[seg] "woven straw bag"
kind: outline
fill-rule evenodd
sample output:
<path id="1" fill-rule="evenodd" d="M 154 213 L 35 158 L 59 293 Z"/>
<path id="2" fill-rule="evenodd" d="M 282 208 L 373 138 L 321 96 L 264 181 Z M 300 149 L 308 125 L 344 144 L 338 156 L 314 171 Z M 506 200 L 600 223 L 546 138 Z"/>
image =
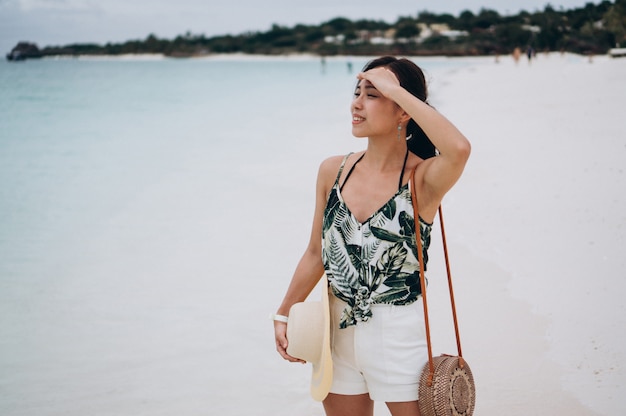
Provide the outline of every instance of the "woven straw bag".
<path id="1" fill-rule="evenodd" d="M 421 374 L 419 388 L 419 403 L 421 416 L 470 416 L 474 413 L 475 397 L 475 388 L 473 376 L 469 367 L 460 356 L 440 355 L 442 356 L 432 358 L 435 372 L 431 373 L 428 363 L 424 368 Z"/>
<path id="2" fill-rule="evenodd" d="M 420 283 L 422 292 L 429 362 L 424 367 L 421 373 L 418 390 L 419 394 L 419 408 L 422 416 L 472 416 L 474 411 L 476 394 L 474 380 L 470 367 L 462 356 L 461 346 L 451 276 L 442 212 L 441 206 L 439 206 L 439 215 L 446 266 L 452 311 L 457 344 L 458 356 L 444 355 L 433 358 L 431 342 L 427 303 L 423 254 L 419 226 L 416 219 L 416 238 L 420 268 Z M 412 188 L 412 200 L 414 211 L 414 218 L 418 218 L 418 208 L 414 182 Z"/>

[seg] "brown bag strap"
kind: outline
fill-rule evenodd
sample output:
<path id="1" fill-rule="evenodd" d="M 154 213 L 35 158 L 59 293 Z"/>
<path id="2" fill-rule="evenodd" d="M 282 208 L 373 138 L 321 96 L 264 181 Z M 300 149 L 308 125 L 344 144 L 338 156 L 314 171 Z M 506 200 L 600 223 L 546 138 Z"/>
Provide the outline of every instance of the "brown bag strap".
<path id="1" fill-rule="evenodd" d="M 420 225 L 419 220 L 419 215 L 414 178 L 415 168 L 410 176 L 411 186 L 411 197 L 414 211 L 415 233 L 420 271 L 420 283 L 423 301 L 425 326 L 428 351 L 429 365 L 429 373 L 428 384 L 432 386 L 432 380 L 434 373 L 434 366 L 430 333 L 425 278 L 425 267 L 423 259 L 423 250 Z M 459 359 L 459 364 L 463 369 L 464 363 L 462 358 L 462 354 L 454 296 L 452 282 L 445 232 L 441 205 L 438 209 L 442 236 L 442 241 L 444 252 L 450 297 Z"/>

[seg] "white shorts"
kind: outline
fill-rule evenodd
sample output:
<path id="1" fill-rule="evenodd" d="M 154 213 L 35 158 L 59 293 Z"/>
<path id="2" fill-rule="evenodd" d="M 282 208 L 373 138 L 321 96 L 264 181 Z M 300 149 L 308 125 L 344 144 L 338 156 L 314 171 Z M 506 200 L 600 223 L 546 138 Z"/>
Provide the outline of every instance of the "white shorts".
<path id="1" fill-rule="evenodd" d="M 369 393 L 371 400 L 389 402 L 404 402 L 418 400 L 418 389 L 420 373 L 428 360 L 424 321 L 422 298 L 409 305 L 372 305 L 372 318 L 366 322 L 362 322 L 344 329 L 339 329 L 339 320 L 346 303 L 334 296 L 331 291 L 330 295 L 331 323 L 331 343 L 333 363 L 333 382 L 330 392 L 335 394 L 352 395 Z"/>

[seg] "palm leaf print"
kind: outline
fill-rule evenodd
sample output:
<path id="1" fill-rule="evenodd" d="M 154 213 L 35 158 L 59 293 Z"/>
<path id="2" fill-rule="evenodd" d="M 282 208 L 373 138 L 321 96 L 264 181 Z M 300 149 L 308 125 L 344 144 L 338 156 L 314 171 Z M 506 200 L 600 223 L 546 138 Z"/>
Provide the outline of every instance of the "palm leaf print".
<path id="1" fill-rule="evenodd" d="M 375 292 L 379 287 L 382 282 L 384 275 L 381 273 L 379 268 L 374 265 L 369 265 L 367 272 L 367 278 L 368 286 L 371 292 Z"/>
<path id="2" fill-rule="evenodd" d="M 398 217 L 398 221 L 400 226 L 400 235 L 405 236 L 413 236 L 415 232 L 413 216 L 412 216 L 405 211 L 401 211 Z"/>
<path id="3" fill-rule="evenodd" d="M 384 216 L 390 220 L 391 220 L 395 217 L 396 211 L 396 203 L 395 199 L 390 199 L 380 211 Z"/>
<path id="4" fill-rule="evenodd" d="M 344 238 L 345 242 L 350 242 L 355 241 L 355 238 L 359 229 L 359 225 L 356 219 L 347 212 L 347 210 L 343 209 L 341 211 L 341 215 L 337 215 L 334 222 L 334 226 L 339 229 Z"/>
<path id="5" fill-rule="evenodd" d="M 385 251 L 380 258 L 376 266 L 378 273 L 389 278 L 398 274 L 402 268 L 407 256 L 407 249 L 401 244 L 396 244 Z"/>
<path id="6" fill-rule="evenodd" d="M 411 240 L 412 236 L 404 236 L 397 234 L 391 232 L 382 228 L 372 226 L 371 229 L 373 235 L 379 239 L 395 243 L 407 241 Z"/>
<path id="7" fill-rule="evenodd" d="M 369 263 L 374 257 L 378 251 L 382 243 L 382 240 L 376 239 L 366 239 L 362 247 L 362 256 L 363 262 Z"/>
<path id="8" fill-rule="evenodd" d="M 414 273 L 401 272 L 393 276 L 388 278 L 384 281 L 384 285 L 388 287 L 398 289 L 402 288 L 406 289 L 408 284 L 409 284 L 408 279 L 411 279 Z"/>
<path id="9" fill-rule="evenodd" d="M 342 330 L 343 329 L 347 328 L 348 326 L 356 324 L 356 320 L 354 316 L 354 310 L 352 307 L 348 307 L 342 311 L 342 314 L 340 318 L 340 322 L 339 326 Z"/>
<path id="10" fill-rule="evenodd" d="M 351 287 L 355 286 L 359 276 L 358 272 L 352 263 L 347 249 L 343 242 L 337 242 L 337 239 L 341 239 L 341 235 L 337 233 L 331 232 L 329 246 L 331 250 L 329 254 L 330 274 L 333 276 L 342 277 L 339 279 L 334 279 L 336 288 L 344 295 L 349 298 L 352 292 Z"/>
<path id="11" fill-rule="evenodd" d="M 337 189 L 333 188 L 330 193 L 328 199 L 324 214 L 323 230 L 325 231 L 329 229 L 334 222 L 335 218 L 337 214 L 337 209 L 340 205 L 340 201 L 337 193 Z"/>
<path id="12" fill-rule="evenodd" d="M 346 249 L 351 263 L 356 270 L 360 270 L 362 266 L 363 261 L 362 254 L 362 250 L 361 246 L 357 245 L 346 245 Z"/>
<path id="13" fill-rule="evenodd" d="M 375 303 L 386 304 L 392 303 L 397 305 L 398 300 L 402 300 L 408 298 L 410 294 L 409 289 L 405 287 L 403 288 L 395 288 L 388 290 L 381 294 L 375 295 L 371 298 Z"/>

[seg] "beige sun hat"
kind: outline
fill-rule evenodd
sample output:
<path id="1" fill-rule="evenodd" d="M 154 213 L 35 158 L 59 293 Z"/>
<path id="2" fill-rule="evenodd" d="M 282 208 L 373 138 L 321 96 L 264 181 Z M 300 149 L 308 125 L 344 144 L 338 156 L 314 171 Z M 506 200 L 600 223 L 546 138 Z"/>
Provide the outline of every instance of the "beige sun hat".
<path id="1" fill-rule="evenodd" d="M 322 301 L 307 301 L 294 304 L 290 309 L 287 328 L 287 338 L 288 342 L 287 353 L 292 356 L 311 363 L 313 368 L 310 393 L 314 400 L 323 401 L 328 394 L 332 383 L 333 371 L 330 343 L 330 315 L 328 293 L 328 283 L 325 274 L 322 278 Z"/>

